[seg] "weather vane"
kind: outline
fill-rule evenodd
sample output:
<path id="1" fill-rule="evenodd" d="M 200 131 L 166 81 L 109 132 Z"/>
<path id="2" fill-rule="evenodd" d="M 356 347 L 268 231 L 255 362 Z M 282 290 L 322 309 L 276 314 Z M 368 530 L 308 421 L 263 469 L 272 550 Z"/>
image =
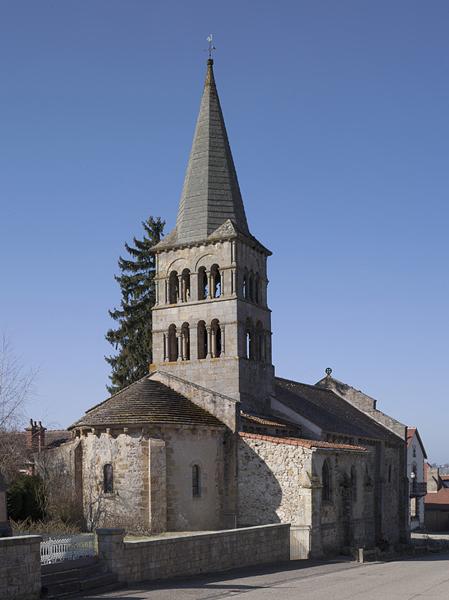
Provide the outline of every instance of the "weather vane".
<path id="1" fill-rule="evenodd" d="M 212 54 L 216 49 L 216 48 L 213 44 L 213 35 L 211 34 L 209 34 L 207 38 L 206 38 L 209 45 L 208 46 L 209 59 L 212 59 Z"/>

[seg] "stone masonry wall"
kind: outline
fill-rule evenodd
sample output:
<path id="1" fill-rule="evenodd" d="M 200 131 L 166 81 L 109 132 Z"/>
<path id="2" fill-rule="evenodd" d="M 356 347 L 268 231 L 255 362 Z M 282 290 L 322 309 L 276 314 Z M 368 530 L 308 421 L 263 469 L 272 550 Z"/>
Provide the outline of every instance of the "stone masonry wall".
<path id="1" fill-rule="evenodd" d="M 311 492 L 312 450 L 298 446 L 271 442 L 249 434 L 245 434 L 239 438 L 238 451 L 238 525 L 248 526 L 280 522 L 289 523 L 293 526 L 311 525 Z"/>
<path id="2" fill-rule="evenodd" d="M 209 428 L 165 428 L 162 434 L 166 444 L 167 517 L 167 530 L 172 531 L 184 531 L 218 529 L 224 526 L 223 521 L 223 504 L 225 488 L 224 476 L 225 460 L 223 443 L 224 439 L 224 430 Z M 194 497 L 192 491 L 192 471 L 193 465 L 199 465 L 200 483 L 199 495 Z"/>
<path id="3" fill-rule="evenodd" d="M 3 600 L 33 600 L 40 597 L 41 583 L 40 544 L 42 538 L 39 536 L 24 536 L 18 537 L 0 538 L 0 598 Z"/>
<path id="4" fill-rule="evenodd" d="M 97 530 L 99 556 L 106 563 L 109 570 L 117 575 L 119 581 L 128 583 L 216 572 L 238 567 L 279 562 L 289 560 L 290 548 L 290 525 L 276 525 L 246 528 L 207 533 L 201 533 L 184 536 L 133 542 L 123 542 L 123 530 Z"/>
<path id="5" fill-rule="evenodd" d="M 366 478 L 366 469 L 373 471 L 373 454 L 369 451 L 351 451 L 339 449 L 330 449 L 309 448 L 294 444 L 280 438 L 276 441 L 269 437 L 250 434 L 240 434 L 238 456 L 239 524 L 248 525 L 282 522 L 291 523 L 292 547 L 296 547 L 294 558 L 318 557 L 328 554 L 336 554 L 346 547 L 359 546 L 373 546 L 375 542 L 374 529 L 374 488 L 371 481 Z M 329 462 L 331 478 L 331 500 L 322 502 L 322 469 L 325 459 Z M 351 472 L 355 483 L 351 487 Z"/>
<path id="6" fill-rule="evenodd" d="M 373 547 L 375 543 L 374 508 L 374 499 L 375 491 L 372 478 L 367 473 L 373 473 L 374 456 L 372 451 L 362 452 L 315 449 L 313 456 L 312 542 L 311 555 L 316 556 L 333 555 L 350 548 L 365 547 Z M 330 499 L 324 501 L 322 495 L 322 470 L 324 461 L 328 462 L 330 477 Z"/>
<path id="7" fill-rule="evenodd" d="M 166 425 L 149 427 L 145 433 L 141 430 L 113 430 L 91 433 L 81 437 L 83 452 L 82 478 L 83 488 L 84 514 L 89 530 L 98 527 L 123 527 L 129 531 L 158 533 L 166 531 L 218 529 L 227 525 L 225 514 L 236 510 L 226 502 L 232 485 L 232 453 L 225 452 L 225 437 L 233 436 L 223 428 Z M 113 471 L 113 491 L 105 493 L 103 487 L 103 469 L 106 464 L 111 464 Z M 192 490 L 192 465 L 198 465 L 200 472 L 200 495 L 194 496 Z"/>
<path id="8" fill-rule="evenodd" d="M 111 525 L 129 528 L 146 530 L 150 529 L 149 515 L 149 442 L 140 432 L 123 433 L 117 435 L 89 433 L 82 438 L 83 450 L 83 489 L 84 513 L 89 528 Z M 103 469 L 105 464 L 113 464 L 113 493 L 103 493 Z"/>

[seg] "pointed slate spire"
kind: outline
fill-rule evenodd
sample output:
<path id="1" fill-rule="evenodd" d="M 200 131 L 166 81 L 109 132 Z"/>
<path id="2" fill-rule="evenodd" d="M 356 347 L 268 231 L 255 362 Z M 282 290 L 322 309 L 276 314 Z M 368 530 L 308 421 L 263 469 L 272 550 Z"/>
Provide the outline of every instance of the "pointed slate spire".
<path id="1" fill-rule="evenodd" d="M 176 224 L 176 238 L 178 243 L 190 242 L 204 240 L 227 220 L 231 220 L 240 232 L 249 235 L 245 212 L 217 91 L 213 71 L 213 59 L 207 61 L 207 72 L 201 104 L 183 187 Z"/>

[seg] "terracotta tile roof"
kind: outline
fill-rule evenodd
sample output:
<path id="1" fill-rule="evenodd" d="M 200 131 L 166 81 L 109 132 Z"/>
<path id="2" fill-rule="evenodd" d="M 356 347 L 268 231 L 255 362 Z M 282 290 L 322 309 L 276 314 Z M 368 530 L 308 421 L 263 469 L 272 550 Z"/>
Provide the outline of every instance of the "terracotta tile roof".
<path id="1" fill-rule="evenodd" d="M 223 423 L 205 410 L 199 407 L 185 397 L 163 384 L 146 376 L 99 404 L 88 410 L 82 418 L 72 425 L 68 429 L 81 426 L 101 426 L 153 424 L 196 425 L 219 427 L 225 428 Z"/>
<path id="2" fill-rule="evenodd" d="M 379 440 L 379 439 L 398 443 L 397 436 L 384 427 L 378 424 L 371 418 L 330 390 L 319 386 L 306 384 L 277 377 L 275 381 L 275 398 L 316 425 L 325 432 L 342 434 L 349 437 L 359 437 Z"/>
<path id="3" fill-rule="evenodd" d="M 449 510 L 449 488 L 442 488 L 437 492 L 429 493 L 425 496 L 424 500 L 427 507 L 434 506 L 447 506 Z"/>
<path id="4" fill-rule="evenodd" d="M 449 481 L 449 475 L 447 474 L 443 474 L 439 476 L 441 477 L 440 478 L 444 481 Z"/>
<path id="5" fill-rule="evenodd" d="M 287 438 L 264 435 L 243 432 L 239 432 L 240 437 L 271 442 L 271 443 L 288 445 L 299 446 L 311 449 L 312 448 L 320 448 L 342 450 L 346 450 L 362 452 L 367 452 L 365 447 L 346 444 L 332 443 L 319 440 L 314 440 L 299 438 Z"/>

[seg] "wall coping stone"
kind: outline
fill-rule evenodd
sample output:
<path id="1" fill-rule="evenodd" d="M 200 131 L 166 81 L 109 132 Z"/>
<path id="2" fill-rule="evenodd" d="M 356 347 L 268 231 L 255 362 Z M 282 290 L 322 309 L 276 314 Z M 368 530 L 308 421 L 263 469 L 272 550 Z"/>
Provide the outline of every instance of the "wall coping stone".
<path id="1" fill-rule="evenodd" d="M 182 543 L 200 537 L 204 539 L 230 536 L 236 534 L 243 534 L 254 531 L 272 529 L 290 529 L 290 523 L 273 523 L 275 524 L 270 524 L 232 529 L 221 530 L 210 532 L 192 532 L 191 534 L 187 535 L 160 537 L 156 539 L 138 540 L 128 540 L 124 542 L 126 548 L 130 548 L 135 545 L 161 545 L 169 543 Z"/>
<path id="2" fill-rule="evenodd" d="M 42 536 L 36 535 L 27 535 L 25 536 L 13 536 L 4 538 L 0 538 L 0 547 L 11 546 L 24 545 L 40 543 L 42 540 Z"/>
<path id="3" fill-rule="evenodd" d="M 96 529 L 96 534 L 104 536 L 109 535 L 124 535 L 126 531 L 122 528 L 100 528 Z"/>

